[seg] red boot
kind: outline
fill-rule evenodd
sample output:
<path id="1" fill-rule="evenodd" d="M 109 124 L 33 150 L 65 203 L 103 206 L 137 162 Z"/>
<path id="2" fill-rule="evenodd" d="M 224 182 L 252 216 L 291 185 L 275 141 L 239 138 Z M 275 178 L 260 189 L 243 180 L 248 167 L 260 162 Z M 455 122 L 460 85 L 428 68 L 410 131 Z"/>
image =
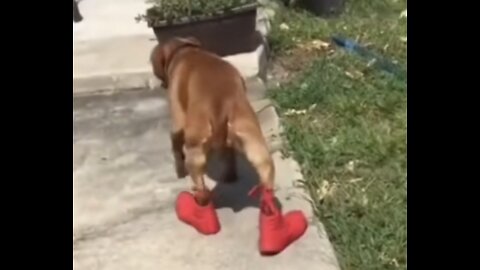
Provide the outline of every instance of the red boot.
<path id="1" fill-rule="evenodd" d="M 203 206 L 198 204 L 192 194 L 188 192 L 181 192 L 178 196 L 176 202 L 176 211 L 178 219 L 195 228 L 199 233 L 207 235 L 215 234 L 220 231 L 220 226 L 217 214 L 215 209 L 211 200 L 207 205 Z"/>
<path id="2" fill-rule="evenodd" d="M 274 255 L 279 253 L 304 234 L 308 226 L 306 218 L 301 211 L 292 211 L 283 216 L 275 204 L 274 199 L 273 190 L 268 190 L 257 187 L 249 193 L 254 196 L 260 188 L 262 193 L 260 204 L 260 234 L 259 247 L 261 255 Z"/>

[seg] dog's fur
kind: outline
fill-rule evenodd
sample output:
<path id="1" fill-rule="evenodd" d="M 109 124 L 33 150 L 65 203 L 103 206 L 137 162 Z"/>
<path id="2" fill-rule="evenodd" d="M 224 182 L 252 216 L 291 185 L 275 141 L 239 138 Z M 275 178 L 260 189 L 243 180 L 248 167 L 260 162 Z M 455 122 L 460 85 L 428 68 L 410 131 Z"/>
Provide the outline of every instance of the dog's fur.
<path id="1" fill-rule="evenodd" d="M 193 181 L 197 196 L 197 202 L 206 203 L 209 199 L 209 191 L 204 182 L 207 159 L 212 150 L 220 150 L 224 159 L 227 160 L 228 169 L 224 179 L 231 181 L 236 180 L 235 163 L 235 150 L 243 153 L 256 170 L 259 178 L 264 187 L 269 189 L 273 188 L 274 174 L 274 165 L 255 113 L 247 98 L 245 82 L 236 68 L 216 55 L 202 49 L 200 43 L 195 38 L 173 38 L 153 49 L 151 56 L 151 61 L 154 75 L 161 80 L 167 92 L 172 120 L 171 140 L 173 153 L 175 158 L 177 177 L 182 178 L 189 174 Z"/>

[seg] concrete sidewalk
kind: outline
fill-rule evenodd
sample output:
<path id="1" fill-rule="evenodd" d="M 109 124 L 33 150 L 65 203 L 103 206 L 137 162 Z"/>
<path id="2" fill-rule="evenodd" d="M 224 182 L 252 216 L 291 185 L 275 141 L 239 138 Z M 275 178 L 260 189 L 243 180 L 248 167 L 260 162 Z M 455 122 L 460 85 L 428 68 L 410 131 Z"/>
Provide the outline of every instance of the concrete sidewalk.
<path id="1" fill-rule="evenodd" d="M 247 162 L 241 157 L 237 163 L 240 179 L 235 185 L 218 184 L 212 180 L 208 180 L 208 184 L 218 196 L 215 201 L 222 227 L 220 232 L 213 236 L 202 236 L 193 229 L 177 220 L 174 211 L 174 199 L 180 191 L 191 189 L 190 179 L 176 179 L 169 141 L 169 120 L 166 101 L 158 91 L 125 91 L 115 95 L 76 97 L 74 101 L 75 112 L 74 151 L 74 252 L 75 270 L 101 269 L 105 270 L 164 269 L 178 270 L 195 269 L 221 270 L 226 269 L 248 270 L 253 269 L 285 270 L 298 269 L 308 270 L 312 269 L 337 270 L 338 266 L 331 246 L 323 229 L 313 216 L 311 208 L 302 189 L 297 187 L 295 180 L 302 178 L 297 165 L 292 159 L 284 159 L 279 152 L 272 148 L 276 171 L 276 193 L 284 210 L 301 209 L 306 213 L 311 223 L 305 235 L 276 257 L 261 257 L 258 251 L 258 202 L 247 196 L 248 191 L 258 182 Z M 278 136 L 279 122 L 273 106 L 268 106 L 268 100 L 256 100 L 261 94 L 251 94 L 251 100 L 260 120 L 264 134 L 269 141 Z M 215 175 L 222 163 L 215 161 L 210 166 L 211 175 Z"/>

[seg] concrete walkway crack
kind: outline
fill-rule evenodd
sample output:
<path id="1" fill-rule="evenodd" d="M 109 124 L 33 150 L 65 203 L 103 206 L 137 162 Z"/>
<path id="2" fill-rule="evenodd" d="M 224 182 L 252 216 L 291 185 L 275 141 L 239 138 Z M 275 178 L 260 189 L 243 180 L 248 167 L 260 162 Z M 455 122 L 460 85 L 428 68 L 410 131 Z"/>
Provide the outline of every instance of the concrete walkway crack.
<path id="1" fill-rule="evenodd" d="M 140 208 L 129 211 L 133 213 L 128 216 L 119 220 L 99 226 L 92 227 L 77 231 L 74 235 L 74 246 L 79 244 L 83 242 L 94 240 L 99 238 L 111 236 L 113 230 L 118 227 L 122 226 L 139 219 L 147 215 L 159 212 L 163 210 L 171 209 L 171 205 L 160 205 L 160 204 L 153 207 L 144 208 Z"/>

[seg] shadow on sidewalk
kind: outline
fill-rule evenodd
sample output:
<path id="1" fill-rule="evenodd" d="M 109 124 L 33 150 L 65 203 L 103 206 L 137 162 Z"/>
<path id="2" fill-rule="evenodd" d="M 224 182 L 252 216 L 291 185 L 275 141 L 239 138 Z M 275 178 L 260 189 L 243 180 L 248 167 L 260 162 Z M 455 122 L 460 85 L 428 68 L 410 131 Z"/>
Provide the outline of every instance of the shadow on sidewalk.
<path id="1" fill-rule="evenodd" d="M 244 155 L 237 153 L 236 156 L 236 164 L 238 179 L 235 183 L 225 183 L 219 180 L 225 165 L 223 161 L 219 159 L 218 155 L 214 153 L 208 162 L 207 173 L 208 177 L 215 181 L 217 184 L 212 191 L 214 195 L 214 203 L 217 209 L 226 208 L 231 208 L 234 212 L 238 212 L 248 207 L 252 207 L 259 208 L 259 197 L 252 197 L 247 194 L 259 183 L 259 178 L 253 167 L 246 159 Z M 281 210 L 282 206 L 276 197 L 276 203 Z"/>

